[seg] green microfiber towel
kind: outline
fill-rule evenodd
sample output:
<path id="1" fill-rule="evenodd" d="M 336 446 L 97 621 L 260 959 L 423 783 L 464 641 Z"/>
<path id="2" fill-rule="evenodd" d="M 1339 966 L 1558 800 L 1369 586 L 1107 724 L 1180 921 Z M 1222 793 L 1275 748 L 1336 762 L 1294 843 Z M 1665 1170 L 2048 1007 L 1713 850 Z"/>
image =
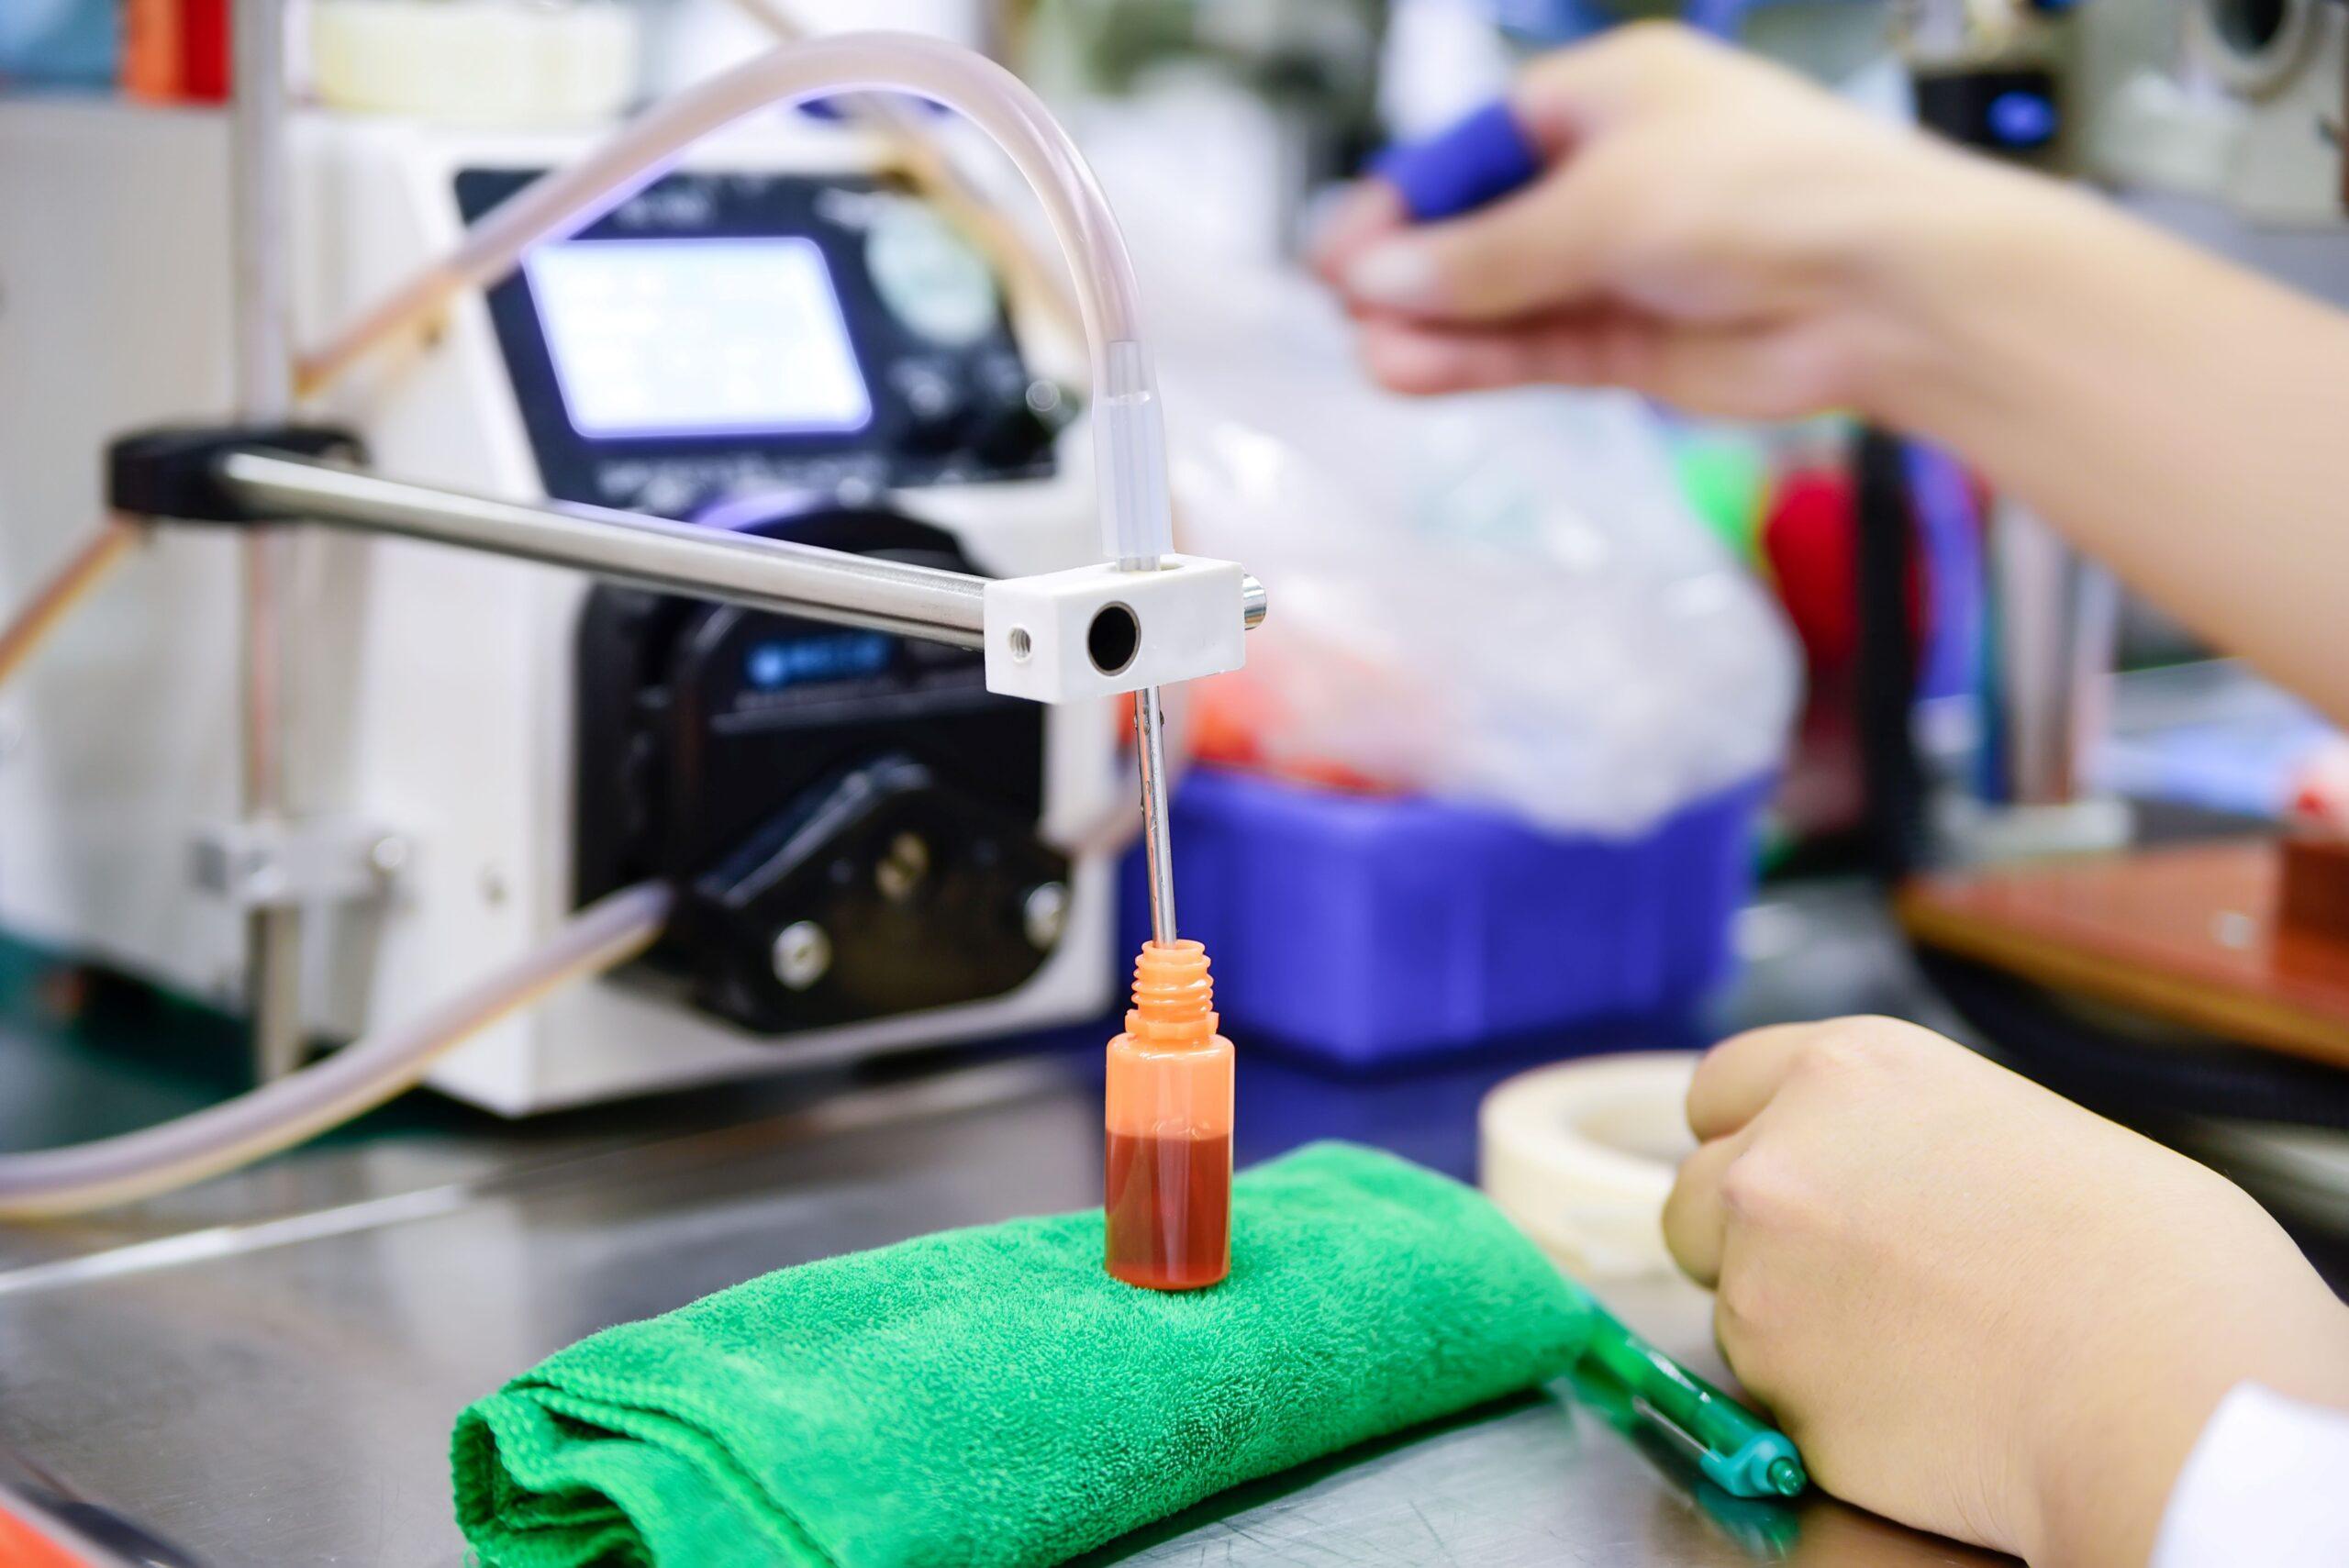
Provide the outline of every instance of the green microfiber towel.
<path id="1" fill-rule="evenodd" d="M 1233 1272 L 1219 1287 L 1186 1294 L 1153 1294 L 1106 1276 L 1099 1210 L 943 1233 L 778 1272 L 660 1318 L 609 1329 L 560 1352 L 460 1416 L 452 1453 L 458 1520 L 487 1568 L 621 1563 L 694 1568 L 775 1563 L 854 1567 L 1052 1564 L 1237 1484 L 1522 1389 L 1564 1370 L 1586 1342 L 1589 1303 L 1481 1195 L 1445 1177 L 1357 1146 L 1324 1142 L 1242 1174 L 1234 1186 Z"/>

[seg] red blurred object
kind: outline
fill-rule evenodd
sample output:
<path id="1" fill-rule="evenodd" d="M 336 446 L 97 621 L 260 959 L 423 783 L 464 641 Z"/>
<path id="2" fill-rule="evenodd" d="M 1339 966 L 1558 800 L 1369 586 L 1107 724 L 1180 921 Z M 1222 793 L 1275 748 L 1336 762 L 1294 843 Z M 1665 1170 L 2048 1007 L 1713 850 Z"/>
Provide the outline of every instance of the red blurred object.
<path id="1" fill-rule="evenodd" d="M 121 81 L 126 93 L 154 103 L 226 102 L 231 87 L 230 0 L 126 0 Z"/>
<path id="2" fill-rule="evenodd" d="M 2338 838 L 2349 838 L 2349 740 L 2335 739 L 2303 761 L 2294 776 L 2288 815 L 2301 829 L 2326 833 Z"/>
<path id="3" fill-rule="evenodd" d="M 1854 578 L 1857 550 L 1854 490 L 1849 473 L 1837 468 L 1792 471 L 1780 481 L 1765 509 L 1759 547 L 1814 675 L 1847 669 L 1856 651 L 1857 628 Z M 1921 651 L 1930 637 L 1923 563 L 1920 556 L 1909 582 L 1909 615 L 1916 647 Z"/>
<path id="4" fill-rule="evenodd" d="M 1812 671 L 1835 670 L 1847 666 L 1854 651 L 1857 629 L 1854 601 L 1855 539 L 1853 487 L 1846 473 L 1824 470 L 1790 473 L 1782 481 L 1765 511 L 1760 543 L 1779 594 Z"/>
<path id="5" fill-rule="evenodd" d="M 1809 696 L 1775 806 L 1781 824 L 1797 838 L 1822 837 L 1847 830 L 1859 820 L 1864 799 L 1853 704 L 1858 634 L 1855 577 L 1857 558 L 1856 493 L 1847 469 L 1831 466 L 1792 469 L 1780 477 L 1765 507 L 1757 547 L 1805 655 Z M 1930 635 L 1925 570 L 1921 550 L 1908 585 L 1914 647 L 1921 651 Z"/>
<path id="6" fill-rule="evenodd" d="M 183 44 L 184 96 L 201 102 L 226 102 L 230 92 L 230 0 L 183 0 L 184 27 Z"/>

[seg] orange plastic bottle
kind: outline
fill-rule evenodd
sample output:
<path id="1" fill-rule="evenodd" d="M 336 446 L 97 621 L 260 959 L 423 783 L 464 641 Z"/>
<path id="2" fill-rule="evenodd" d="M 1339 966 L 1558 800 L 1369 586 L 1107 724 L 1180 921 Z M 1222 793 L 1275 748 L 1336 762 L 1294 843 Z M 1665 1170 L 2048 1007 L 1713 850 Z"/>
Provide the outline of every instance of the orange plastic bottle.
<path id="1" fill-rule="evenodd" d="M 1207 957 L 1200 942 L 1182 940 L 1166 946 L 1146 941 L 1139 958 L 1127 1029 L 1108 1047 L 1106 1087 L 1106 1268 L 1117 1279 L 1153 1290 L 1188 1290 L 1214 1284 L 1229 1274 L 1234 1052 L 1230 1042 L 1218 1033 Z"/>

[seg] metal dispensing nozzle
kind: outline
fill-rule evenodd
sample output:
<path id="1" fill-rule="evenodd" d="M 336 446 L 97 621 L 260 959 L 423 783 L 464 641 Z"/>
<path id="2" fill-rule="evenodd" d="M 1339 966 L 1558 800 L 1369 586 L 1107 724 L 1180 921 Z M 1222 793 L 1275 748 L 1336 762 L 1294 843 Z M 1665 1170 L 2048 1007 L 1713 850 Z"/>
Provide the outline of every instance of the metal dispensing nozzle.
<path id="1" fill-rule="evenodd" d="M 1152 940 L 1161 946 L 1170 946 L 1178 939 L 1163 748 L 1163 716 L 1160 686 L 1143 686 L 1136 696 L 1135 716 L 1146 862 Z"/>

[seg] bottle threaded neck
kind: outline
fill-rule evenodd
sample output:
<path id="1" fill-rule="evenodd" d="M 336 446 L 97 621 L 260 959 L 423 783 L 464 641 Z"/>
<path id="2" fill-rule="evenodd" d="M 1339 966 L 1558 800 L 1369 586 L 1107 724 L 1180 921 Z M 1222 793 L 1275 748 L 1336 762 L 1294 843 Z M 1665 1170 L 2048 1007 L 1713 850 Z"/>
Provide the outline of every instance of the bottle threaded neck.
<path id="1" fill-rule="evenodd" d="M 1135 966 L 1132 1009 L 1127 1017 L 1127 1032 L 1135 1039 L 1156 1046 L 1207 1046 L 1216 1034 L 1219 1018 L 1213 1010 L 1213 989 L 1208 958 L 1200 941 L 1182 939 L 1171 944 L 1145 941 Z"/>

